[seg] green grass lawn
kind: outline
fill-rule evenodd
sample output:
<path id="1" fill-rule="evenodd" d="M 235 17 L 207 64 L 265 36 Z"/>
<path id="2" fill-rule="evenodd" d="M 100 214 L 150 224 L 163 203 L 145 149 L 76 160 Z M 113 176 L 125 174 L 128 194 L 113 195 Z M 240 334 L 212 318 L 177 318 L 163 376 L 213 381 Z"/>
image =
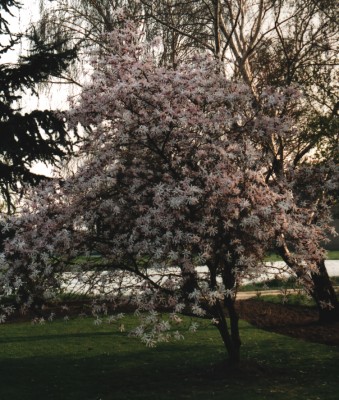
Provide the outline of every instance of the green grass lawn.
<path id="1" fill-rule="evenodd" d="M 332 250 L 327 252 L 327 256 L 326 259 L 331 260 L 339 260 L 339 250 Z M 273 261 L 280 261 L 282 260 L 281 257 L 276 254 L 272 253 L 270 255 L 269 253 L 265 259 L 267 261 L 275 262 Z"/>
<path id="2" fill-rule="evenodd" d="M 294 289 L 301 289 L 301 285 L 298 285 L 295 277 L 290 277 L 287 279 L 283 279 L 276 277 L 277 278 L 270 279 L 266 281 L 253 282 L 239 286 L 239 291 L 243 292 L 244 291 L 257 291 L 260 293 L 265 292 L 265 290 L 271 290 Z M 333 286 L 339 286 L 339 276 L 330 277 Z"/>
<path id="3" fill-rule="evenodd" d="M 185 341 L 163 344 L 151 349 L 146 348 L 136 339 L 127 337 L 127 333 L 120 333 L 115 324 L 94 326 L 92 319 L 87 318 L 67 321 L 57 321 L 43 325 L 32 325 L 28 323 L 5 324 L 0 326 L 0 400 L 131 400 L 138 399 L 157 400 L 182 399 L 207 400 L 211 399 L 254 400 L 286 399 L 291 400 L 337 400 L 339 391 L 339 348 L 310 343 L 259 330 L 241 321 L 241 333 L 243 341 L 242 355 L 243 359 L 242 371 L 234 373 L 226 372 L 217 367 L 224 358 L 224 350 L 216 329 L 206 323 L 194 334 L 187 334 Z M 125 324 L 127 328 L 134 322 L 130 317 Z"/>
<path id="4" fill-rule="evenodd" d="M 327 258 L 329 260 L 339 260 L 339 250 L 334 251 L 334 250 L 332 251 L 328 251 L 326 259 Z"/>
<path id="5" fill-rule="evenodd" d="M 296 306 L 311 307 L 315 307 L 316 305 L 315 301 L 309 296 L 305 294 L 289 294 L 286 296 L 279 294 L 277 295 L 264 295 L 257 298 L 258 300 L 278 304 L 284 304 Z"/>

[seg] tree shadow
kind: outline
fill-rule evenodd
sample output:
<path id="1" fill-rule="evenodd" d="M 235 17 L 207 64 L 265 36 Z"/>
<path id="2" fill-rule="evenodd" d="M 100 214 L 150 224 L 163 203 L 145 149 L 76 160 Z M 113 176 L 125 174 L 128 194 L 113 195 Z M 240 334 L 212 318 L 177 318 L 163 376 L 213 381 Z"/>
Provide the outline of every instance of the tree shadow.
<path id="1" fill-rule="evenodd" d="M 4 337 L 0 337 L 0 344 L 6 344 L 18 342 L 35 342 L 43 340 L 44 341 L 49 341 L 78 338 L 80 339 L 85 338 L 109 336 L 117 336 L 122 335 L 117 332 L 91 332 L 87 333 L 81 333 L 59 334 L 48 334 L 32 336 L 26 336 Z"/>

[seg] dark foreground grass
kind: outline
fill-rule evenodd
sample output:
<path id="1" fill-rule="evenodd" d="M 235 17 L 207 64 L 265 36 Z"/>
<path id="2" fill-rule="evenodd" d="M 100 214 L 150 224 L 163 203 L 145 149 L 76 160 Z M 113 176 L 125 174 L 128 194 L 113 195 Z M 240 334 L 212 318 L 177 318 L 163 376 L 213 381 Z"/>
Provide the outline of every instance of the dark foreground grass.
<path id="1" fill-rule="evenodd" d="M 151 349 L 146 348 L 136 339 L 127 337 L 127 333 L 120 333 L 115 324 L 96 327 L 90 318 L 72 320 L 68 322 L 57 321 L 44 325 L 32 325 L 28 323 L 5 324 L 0 326 L 0 400 L 130 400 L 139 399 L 156 400 L 183 399 L 206 400 L 213 399 L 252 400 L 278 399 L 299 400 L 337 400 L 339 396 L 339 348 L 310 343 L 259 330 L 246 323 L 241 322 L 241 333 L 243 340 L 243 362 L 240 371 L 233 373 L 222 369 L 221 364 L 224 358 L 224 350 L 215 327 L 206 325 L 193 334 L 188 334 L 184 341 L 160 345 Z M 124 325 L 129 326 L 134 322 L 130 317 Z"/>

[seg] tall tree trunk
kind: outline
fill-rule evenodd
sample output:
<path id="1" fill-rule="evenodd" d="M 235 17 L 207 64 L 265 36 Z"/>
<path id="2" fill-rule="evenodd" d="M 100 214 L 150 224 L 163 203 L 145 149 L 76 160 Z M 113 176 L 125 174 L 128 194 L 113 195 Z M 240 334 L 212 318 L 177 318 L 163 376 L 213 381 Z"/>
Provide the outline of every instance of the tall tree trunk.
<path id="1" fill-rule="evenodd" d="M 310 278 L 311 288 L 307 290 L 316 303 L 319 314 L 319 322 L 324 323 L 333 323 L 339 321 L 339 303 L 325 266 L 325 260 L 321 260 L 317 265 L 318 273 L 311 273 Z M 303 268 L 295 264 L 291 258 L 287 247 L 286 245 L 278 248 L 278 252 L 289 267 L 295 272 L 298 277 L 303 278 Z"/>
<path id="2" fill-rule="evenodd" d="M 240 361 L 240 351 L 241 343 L 238 324 L 239 318 L 235 308 L 235 297 L 227 296 L 223 298 L 223 302 L 218 301 L 212 306 L 208 310 L 217 321 L 216 326 L 218 329 L 228 354 L 228 361 L 231 368 L 238 368 Z M 219 255 L 227 252 L 222 250 L 216 258 L 214 263 L 207 264 L 210 272 L 210 281 L 212 289 L 217 287 L 217 274 L 218 266 L 222 272 L 223 271 L 222 275 L 223 283 L 227 289 L 232 289 L 235 284 L 235 277 L 234 272 L 235 265 L 229 261 L 227 261 L 227 257 L 221 256 Z M 227 310 L 230 321 L 230 330 L 225 315 L 225 307 Z M 219 248 L 223 248 L 223 244 L 219 243 Z"/>
<path id="3" fill-rule="evenodd" d="M 216 325 L 218 329 L 226 349 L 228 356 L 229 365 L 233 368 L 237 368 L 240 362 L 240 350 L 241 342 L 239 332 L 238 321 L 239 319 L 234 306 L 234 301 L 230 299 L 226 306 L 228 311 L 230 320 L 231 331 L 230 333 L 229 329 L 223 308 L 219 302 L 213 307 L 213 315 L 218 322 Z"/>
<path id="4" fill-rule="evenodd" d="M 323 260 L 317 264 L 318 269 L 318 273 L 312 273 L 311 276 L 313 287 L 310 292 L 317 305 L 319 313 L 319 321 L 322 323 L 328 323 L 339 322 L 339 305 L 337 297 L 335 291 L 331 282 L 325 266 L 325 261 Z"/>

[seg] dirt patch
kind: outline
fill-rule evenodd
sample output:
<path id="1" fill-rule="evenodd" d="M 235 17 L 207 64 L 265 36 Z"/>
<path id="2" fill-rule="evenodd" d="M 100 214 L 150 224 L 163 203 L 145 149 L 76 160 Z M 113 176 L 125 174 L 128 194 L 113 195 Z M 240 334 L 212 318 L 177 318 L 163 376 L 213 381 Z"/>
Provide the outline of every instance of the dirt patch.
<path id="1" fill-rule="evenodd" d="M 255 299 L 239 300 L 236 305 L 240 318 L 245 320 L 254 325 L 260 328 L 302 339 L 325 344 L 339 346 L 339 323 L 323 325 L 318 322 L 318 314 L 316 310 L 308 307 L 292 306 L 261 301 Z"/>

